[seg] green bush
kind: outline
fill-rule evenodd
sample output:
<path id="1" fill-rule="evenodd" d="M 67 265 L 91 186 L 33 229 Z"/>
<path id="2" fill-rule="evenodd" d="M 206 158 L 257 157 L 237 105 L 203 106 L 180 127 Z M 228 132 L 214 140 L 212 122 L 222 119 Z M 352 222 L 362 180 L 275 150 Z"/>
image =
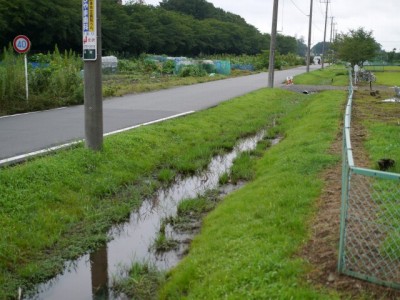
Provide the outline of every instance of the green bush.
<path id="1" fill-rule="evenodd" d="M 201 66 L 203 65 L 185 65 L 187 66 L 183 66 L 179 71 L 178 76 L 183 77 L 198 77 L 207 76 L 208 74 L 206 70 Z"/>
<path id="2" fill-rule="evenodd" d="M 164 62 L 162 66 L 162 73 L 165 74 L 173 74 L 173 73 L 175 69 L 175 62 L 172 60 L 168 60 Z"/>

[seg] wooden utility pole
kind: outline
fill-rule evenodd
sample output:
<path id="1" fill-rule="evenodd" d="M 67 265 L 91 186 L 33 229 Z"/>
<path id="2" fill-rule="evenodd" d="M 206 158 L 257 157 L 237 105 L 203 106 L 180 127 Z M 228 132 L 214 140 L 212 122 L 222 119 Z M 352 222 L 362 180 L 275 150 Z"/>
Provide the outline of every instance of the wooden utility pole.
<path id="1" fill-rule="evenodd" d="M 311 0 L 310 3 L 310 7 L 309 24 L 309 31 L 308 40 L 307 57 L 307 63 L 306 61 L 307 68 L 307 72 L 311 71 L 310 70 L 310 65 L 311 49 L 311 45 L 312 27 L 312 22 L 313 4 L 313 0 Z"/>
<path id="2" fill-rule="evenodd" d="M 320 0 L 321 3 L 326 3 L 325 21 L 324 36 L 323 47 L 322 51 L 321 68 L 324 69 L 325 54 L 326 34 L 327 28 L 328 10 L 328 6 L 330 2 L 330 0 L 323 0 L 325 1 Z"/>
<path id="3" fill-rule="evenodd" d="M 82 0 L 83 10 L 83 48 L 84 70 L 84 93 L 85 127 L 85 142 L 87 148 L 97 151 L 102 149 L 103 141 L 103 116 L 102 93 L 102 55 L 101 51 L 102 47 L 101 38 L 101 15 L 100 0 Z"/>
<path id="4" fill-rule="evenodd" d="M 268 83 L 268 87 L 273 88 L 274 86 L 274 75 L 275 59 L 276 39 L 277 29 L 278 9 L 278 0 L 274 0 L 273 11 L 273 16 L 271 34 L 270 48 L 269 61 Z"/>

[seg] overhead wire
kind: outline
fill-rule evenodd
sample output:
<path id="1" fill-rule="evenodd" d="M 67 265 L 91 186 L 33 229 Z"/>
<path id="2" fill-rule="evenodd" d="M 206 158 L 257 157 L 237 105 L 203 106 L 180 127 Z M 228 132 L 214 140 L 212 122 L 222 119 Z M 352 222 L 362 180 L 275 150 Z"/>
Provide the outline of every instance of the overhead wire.
<path id="1" fill-rule="evenodd" d="M 283 27 L 284 21 L 284 10 L 285 0 L 283 0 L 281 11 L 281 16 L 282 14 L 281 19 L 281 28 L 280 32 L 284 33 L 283 32 L 283 29 L 284 25 Z"/>
<path id="2" fill-rule="evenodd" d="M 308 15 L 301 10 L 303 9 L 300 9 L 296 3 L 292 0 L 290 0 L 293 5 L 305 16 L 308 17 Z"/>

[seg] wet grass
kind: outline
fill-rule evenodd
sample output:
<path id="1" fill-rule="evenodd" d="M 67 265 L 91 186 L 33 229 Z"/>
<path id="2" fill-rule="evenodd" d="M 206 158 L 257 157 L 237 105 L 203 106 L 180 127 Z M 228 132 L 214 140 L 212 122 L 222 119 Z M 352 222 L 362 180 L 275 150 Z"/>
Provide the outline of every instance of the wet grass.
<path id="1" fill-rule="evenodd" d="M 194 236 L 198 231 L 201 223 L 206 214 L 213 210 L 222 199 L 218 188 L 211 190 L 196 198 L 183 200 L 178 204 L 176 216 L 171 216 L 161 221 L 159 233 L 152 248 L 157 252 L 166 252 L 177 248 L 179 242 L 166 236 L 166 229 L 168 225 L 176 232 L 186 232 Z M 220 185 L 229 184 L 238 184 L 239 181 L 244 182 L 250 181 L 254 177 L 255 171 L 255 161 L 260 158 L 271 145 L 269 138 L 270 135 L 266 135 L 262 140 L 258 142 L 255 149 L 251 151 L 241 152 L 237 158 L 233 160 L 233 164 L 228 173 L 224 173 L 219 180 Z"/>
<path id="2" fill-rule="evenodd" d="M 165 274 L 157 270 L 156 266 L 149 264 L 151 263 L 144 262 L 142 263 L 133 263 L 131 267 L 129 272 L 128 277 L 120 278 L 114 278 L 114 282 L 113 285 L 115 292 L 119 294 L 123 293 L 131 299 L 156 299 L 157 292 L 160 286 L 165 280 Z"/>
<path id="3" fill-rule="evenodd" d="M 278 115 L 285 115 L 308 101 L 306 96 L 285 91 L 266 89 L 224 103 L 217 107 L 182 118 L 133 130 L 119 135 L 106 137 L 103 151 L 97 153 L 91 152 L 79 145 L 69 151 L 62 151 L 15 166 L 1 169 L 0 176 L 0 298 L 14 297 L 19 286 L 25 291 L 35 283 L 40 282 L 61 271 L 65 260 L 74 258 L 105 242 L 107 229 L 113 224 L 126 219 L 133 207 L 140 205 L 142 199 L 154 193 L 156 189 L 172 179 L 173 174 L 192 174 L 196 171 L 205 167 L 213 156 L 233 147 L 239 139 L 253 134 L 274 122 Z"/>
<path id="4" fill-rule="evenodd" d="M 300 75 L 294 77 L 294 84 L 315 85 L 325 85 L 344 86 L 348 86 L 348 72 L 344 65 L 333 65 L 323 69 L 319 69 L 308 73 L 304 73 Z"/>
<path id="5" fill-rule="evenodd" d="M 209 192 L 209 193 L 199 198 L 193 199 L 188 199 L 181 202 L 178 206 L 178 214 L 177 212 L 178 217 L 184 217 L 202 214 L 211 211 L 215 206 L 218 201 L 218 197 Z"/>
<path id="6" fill-rule="evenodd" d="M 176 177 L 176 173 L 174 170 L 168 169 L 163 169 L 158 172 L 157 178 L 160 182 L 165 184 L 169 184 L 174 181 L 175 177 Z"/>
<path id="7" fill-rule="evenodd" d="M 255 175 L 255 164 L 257 159 L 263 156 L 265 152 L 272 144 L 271 140 L 274 139 L 277 133 L 275 128 L 269 128 L 266 134 L 262 140 L 257 143 L 255 149 L 248 151 L 242 152 L 234 159 L 233 164 L 230 170 L 222 175 L 219 179 L 219 184 L 222 185 L 230 183 L 233 184 L 237 184 L 240 182 L 245 182 L 249 181 L 253 179 Z"/>
<path id="8" fill-rule="evenodd" d="M 163 299 L 340 299 L 339 295 L 309 285 L 306 281 L 306 275 L 309 270 L 307 263 L 295 256 L 308 237 L 308 222 L 312 218 L 315 208 L 315 203 L 321 192 L 323 184 L 319 176 L 324 169 L 338 162 L 340 158 L 329 153 L 329 148 L 339 131 L 343 105 L 346 99 L 345 92 L 334 91 L 312 95 L 294 111 L 283 118 L 279 127 L 285 137 L 280 143 L 269 150 L 256 164 L 254 179 L 243 188 L 229 195 L 205 218 L 201 232 L 193 241 L 188 255 L 170 274 L 159 295 Z"/>
<path id="9" fill-rule="evenodd" d="M 165 232 L 160 230 L 151 248 L 153 250 L 156 252 L 164 252 L 176 249 L 179 244 L 179 242 L 167 236 Z"/>
<path id="10" fill-rule="evenodd" d="M 194 235 L 199 229 L 199 225 L 205 215 L 214 209 L 221 200 L 221 197 L 217 188 L 216 190 L 208 190 L 205 194 L 200 196 L 196 198 L 186 199 L 183 200 L 178 204 L 176 216 L 172 216 L 164 220 L 163 224 L 172 226 L 173 230 L 180 232 L 187 232 Z"/>
<path id="11" fill-rule="evenodd" d="M 230 171 L 230 182 L 234 184 L 238 184 L 237 183 L 242 180 L 245 181 L 249 181 L 253 179 L 255 175 L 254 160 L 253 162 L 252 156 L 250 152 L 242 152 L 234 161 L 234 163 Z"/>

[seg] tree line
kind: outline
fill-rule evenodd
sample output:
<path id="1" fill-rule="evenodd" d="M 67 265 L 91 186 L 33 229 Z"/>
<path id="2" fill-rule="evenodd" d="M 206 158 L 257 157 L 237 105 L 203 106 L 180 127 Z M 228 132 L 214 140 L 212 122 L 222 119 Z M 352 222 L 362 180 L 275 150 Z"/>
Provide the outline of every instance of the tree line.
<path id="1" fill-rule="evenodd" d="M 123 54 L 127 56 L 148 53 L 191 56 L 217 54 L 256 54 L 269 48 L 270 34 L 261 34 L 258 29 L 247 23 L 242 17 L 225 11 L 204 0 L 163 0 L 159 6 L 144 5 L 139 1 L 131 1 L 122 6 L 117 0 L 101 0 L 102 20 L 102 42 L 103 54 L 110 54 L 114 53 Z M 45 52 L 53 50 L 56 44 L 61 51 L 71 49 L 80 54 L 82 46 L 82 0 L 59 0 L 55 1 L 45 0 L 28 1 L 24 0 L 0 0 L 0 49 L 6 47 L 19 34 L 27 35 L 32 42 L 32 52 Z M 278 35 L 277 40 L 277 50 L 282 54 L 292 53 L 304 56 L 306 47 L 303 41 L 290 36 Z"/>

